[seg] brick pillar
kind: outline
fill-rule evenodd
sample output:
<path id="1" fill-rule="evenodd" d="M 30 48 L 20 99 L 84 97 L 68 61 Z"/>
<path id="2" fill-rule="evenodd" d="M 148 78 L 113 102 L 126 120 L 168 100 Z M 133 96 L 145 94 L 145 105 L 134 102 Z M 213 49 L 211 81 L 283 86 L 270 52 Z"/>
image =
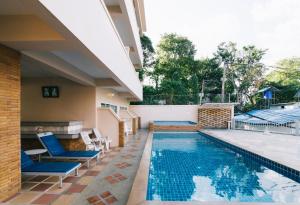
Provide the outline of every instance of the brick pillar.
<path id="1" fill-rule="evenodd" d="M 228 124 L 227 123 L 232 120 L 233 109 L 234 109 L 233 105 L 227 104 L 203 104 L 198 110 L 198 123 L 201 128 L 227 128 Z"/>
<path id="2" fill-rule="evenodd" d="M 132 130 L 134 136 L 137 132 L 137 118 L 132 118 Z"/>
<path id="3" fill-rule="evenodd" d="M 125 141 L 125 123 L 124 121 L 120 121 L 119 124 L 119 145 L 120 147 L 124 147 L 126 142 Z"/>
<path id="4" fill-rule="evenodd" d="M 154 124 L 155 123 L 151 122 L 149 124 L 149 130 L 150 132 L 154 131 Z"/>
<path id="5" fill-rule="evenodd" d="M 141 117 L 138 117 L 138 129 L 141 129 Z"/>
<path id="6" fill-rule="evenodd" d="M 4 46 L 0 45 L 0 202 L 18 192 L 20 189 L 21 180 L 20 169 L 20 54 L 13 50 Z"/>

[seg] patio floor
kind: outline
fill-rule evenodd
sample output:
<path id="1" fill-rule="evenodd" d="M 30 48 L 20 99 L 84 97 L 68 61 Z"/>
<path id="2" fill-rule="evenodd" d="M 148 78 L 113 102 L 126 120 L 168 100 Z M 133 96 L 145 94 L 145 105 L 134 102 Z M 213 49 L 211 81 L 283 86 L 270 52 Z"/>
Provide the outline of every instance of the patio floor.
<path id="1" fill-rule="evenodd" d="M 208 129 L 203 131 L 203 132 L 220 139 L 228 142 L 232 144 L 240 147 L 277 162 L 300 171 L 300 136 L 288 135 L 283 134 L 267 133 L 251 131 L 237 130 L 218 130 Z"/>
<path id="2" fill-rule="evenodd" d="M 58 178 L 45 176 L 22 177 L 22 190 L 13 197 L 7 200 L 4 204 L 14 204 L 18 205 L 41 204 L 67 205 L 71 204 L 80 205 L 105 205 L 110 204 L 117 205 L 126 204 L 139 164 L 144 148 L 148 133 L 146 130 L 140 130 L 136 135 L 132 137 L 124 148 L 115 148 L 108 152 L 96 165 L 96 161 L 92 162 L 89 170 L 86 166 L 82 166 L 79 171 L 79 176 L 72 175 L 64 179 L 63 188 L 58 188 Z"/>

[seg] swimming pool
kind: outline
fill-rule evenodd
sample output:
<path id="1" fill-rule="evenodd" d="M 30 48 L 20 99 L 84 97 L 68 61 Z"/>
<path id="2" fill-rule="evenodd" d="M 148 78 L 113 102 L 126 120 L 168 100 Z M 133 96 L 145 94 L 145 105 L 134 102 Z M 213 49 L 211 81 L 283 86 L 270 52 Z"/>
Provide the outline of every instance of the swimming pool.
<path id="1" fill-rule="evenodd" d="M 183 126 L 196 125 L 197 123 L 190 121 L 154 121 L 154 125 L 165 126 Z"/>
<path id="2" fill-rule="evenodd" d="M 300 184 L 264 166 L 250 158 L 239 154 L 219 143 L 199 133 L 154 133 L 148 182 L 147 196 L 147 200 L 176 201 L 228 201 L 251 202 L 300 202 Z"/>

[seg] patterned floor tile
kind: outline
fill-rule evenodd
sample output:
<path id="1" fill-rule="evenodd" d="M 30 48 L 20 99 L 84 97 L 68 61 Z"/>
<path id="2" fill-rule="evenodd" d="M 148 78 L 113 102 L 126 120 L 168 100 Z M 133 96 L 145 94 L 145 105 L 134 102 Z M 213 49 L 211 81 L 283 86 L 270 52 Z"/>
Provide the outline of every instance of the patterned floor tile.
<path id="1" fill-rule="evenodd" d="M 71 176 L 66 177 L 63 181 L 64 182 L 71 183 L 75 183 L 79 178 L 80 177 Z"/>
<path id="2" fill-rule="evenodd" d="M 71 205 L 78 196 L 78 194 L 62 194 L 64 195 L 60 195 L 52 204 L 53 205 Z"/>
<path id="3" fill-rule="evenodd" d="M 31 189 L 35 186 L 39 184 L 36 182 L 24 182 L 23 184 L 22 182 L 21 189 L 23 191 L 27 191 Z"/>
<path id="4" fill-rule="evenodd" d="M 105 167 L 105 166 L 101 164 L 102 165 L 97 165 L 90 169 L 93 171 L 102 171 Z"/>
<path id="5" fill-rule="evenodd" d="M 63 183 L 63 185 L 60 189 L 59 184 L 56 184 L 47 191 L 48 194 L 60 194 L 64 192 L 68 189 L 69 189 L 72 184 L 73 183 Z"/>
<path id="6" fill-rule="evenodd" d="M 119 201 L 113 196 L 110 197 L 105 199 L 105 201 L 109 204 L 114 204 L 112 203 Z"/>
<path id="7" fill-rule="evenodd" d="M 109 191 L 107 191 L 103 192 L 103 193 L 99 195 L 95 195 L 88 198 L 87 199 L 88 202 L 93 205 L 108 204 L 113 204 L 113 203 L 118 201 L 116 197 L 112 195 Z"/>
<path id="8" fill-rule="evenodd" d="M 22 181 L 23 182 L 28 181 L 33 178 L 35 177 L 33 176 L 28 176 L 22 175 L 21 179 Z"/>
<path id="9" fill-rule="evenodd" d="M 100 196 L 103 198 L 104 198 L 108 197 L 112 195 L 109 191 L 105 191 L 107 192 L 103 192 Z"/>
<path id="10" fill-rule="evenodd" d="M 30 203 L 30 202 L 40 195 L 39 193 L 29 192 L 25 192 L 27 193 L 22 193 L 17 196 L 10 201 L 9 200 L 9 204 L 15 205 L 19 204 L 21 205 L 22 203 L 22 205 Z"/>
<path id="11" fill-rule="evenodd" d="M 121 169 L 127 168 L 128 167 L 132 165 L 126 162 L 122 162 L 122 163 L 115 164 L 115 166 Z"/>
<path id="12" fill-rule="evenodd" d="M 67 193 L 81 193 L 86 186 L 87 185 L 76 184 L 75 184 L 71 185 L 71 186 L 67 191 Z"/>
<path id="13" fill-rule="evenodd" d="M 98 176 L 100 172 L 101 171 L 88 171 L 84 174 L 87 176 Z"/>
<path id="14" fill-rule="evenodd" d="M 58 198 L 59 195 L 55 194 L 44 194 L 32 202 L 34 204 L 50 204 L 52 202 L 57 198 Z"/>
<path id="15" fill-rule="evenodd" d="M 100 201 L 97 202 L 92 205 L 106 205 L 104 202 Z"/>
<path id="16" fill-rule="evenodd" d="M 50 177 L 43 182 L 58 182 L 59 181 L 59 177 L 57 176 L 52 176 Z"/>
<path id="17" fill-rule="evenodd" d="M 15 198 L 19 195 L 21 194 L 19 193 L 17 193 L 9 197 L 2 201 L 4 203 L 5 203 Z"/>
<path id="18" fill-rule="evenodd" d="M 115 184 L 119 182 L 127 179 L 127 177 L 119 173 L 115 173 L 115 174 L 108 176 L 105 177 L 106 181 L 107 181 L 111 184 Z"/>
<path id="19" fill-rule="evenodd" d="M 93 181 L 94 177 L 95 176 L 83 176 L 85 177 L 81 177 L 77 182 L 79 184 L 83 185 L 87 185 L 91 182 Z"/>
<path id="20" fill-rule="evenodd" d="M 112 179 L 107 181 L 111 184 L 115 184 L 119 182 L 120 181 L 116 179 Z"/>
<path id="21" fill-rule="evenodd" d="M 92 196 L 88 198 L 87 197 L 87 201 L 91 204 L 93 204 L 99 201 L 101 201 L 101 198 L 97 195 L 93 196 Z"/>
<path id="22" fill-rule="evenodd" d="M 135 157 L 135 156 L 131 154 L 126 154 L 128 155 L 122 155 L 121 157 L 125 159 L 131 159 Z"/>
<path id="23" fill-rule="evenodd" d="M 50 188 L 50 187 L 54 185 L 55 184 L 49 183 L 41 183 L 31 189 L 30 191 L 34 191 L 43 192 Z"/>
<path id="24" fill-rule="evenodd" d="M 125 176 L 121 173 L 113 173 L 116 169 L 115 167 L 122 169 L 135 165 L 134 163 L 130 164 L 132 160 L 129 160 L 138 157 L 133 152 L 140 151 L 138 148 L 139 142 L 129 144 L 124 148 L 114 148 L 109 152 L 101 156 L 103 159 L 96 163 L 96 160 L 91 161 L 89 170 L 85 165 L 79 171 L 79 176 L 75 176 L 73 175 L 68 177 L 63 180 L 63 188 L 58 188 L 58 177 L 40 176 L 22 177 L 22 190 L 15 196 L 9 199 L 9 204 L 28 204 L 32 203 L 39 204 L 46 204 L 50 202 L 54 205 L 68 205 L 72 204 L 83 197 L 82 192 L 85 193 L 85 188 L 92 183 L 96 176 L 101 176 L 100 180 L 104 179 L 110 184 L 104 185 L 111 188 L 113 184 L 118 190 L 120 186 L 124 185 L 128 182 L 122 183 L 120 181 L 126 180 L 128 176 Z M 95 195 L 100 200 L 88 201 L 91 205 L 105 205 L 117 203 L 119 204 L 123 204 L 123 197 L 121 197 L 119 192 L 115 195 L 108 191 L 107 192 L 105 187 L 97 190 L 99 194 Z M 112 172 L 108 172 L 110 176 L 102 178 L 101 173 L 104 173 L 108 165 L 112 168 Z M 119 158 L 119 162 L 111 161 L 117 157 Z M 132 169 L 126 169 L 126 173 Z"/>
<path id="25" fill-rule="evenodd" d="M 41 182 L 49 178 L 49 176 L 37 176 L 32 178 L 28 181 L 33 182 Z"/>
<path id="26" fill-rule="evenodd" d="M 118 176 L 120 177 L 116 177 L 121 181 L 126 180 L 128 178 L 124 176 Z"/>

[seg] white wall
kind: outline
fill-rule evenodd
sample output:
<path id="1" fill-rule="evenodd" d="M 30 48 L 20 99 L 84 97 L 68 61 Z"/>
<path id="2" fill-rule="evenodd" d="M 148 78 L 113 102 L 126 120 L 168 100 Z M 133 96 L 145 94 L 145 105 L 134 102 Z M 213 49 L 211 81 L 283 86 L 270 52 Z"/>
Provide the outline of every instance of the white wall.
<path id="1" fill-rule="evenodd" d="M 131 61 L 120 37 L 109 14 L 105 4 L 104 4 L 103 0 L 91 0 L 87 1 L 77 0 L 70 1 L 50 0 L 40 0 L 43 6 L 55 16 L 69 31 L 73 33 L 76 38 L 88 49 L 90 58 L 96 59 L 97 63 L 101 66 L 105 65 L 108 69 L 107 72 L 119 83 L 123 86 L 129 89 L 130 93 L 140 100 L 143 99 L 142 85 L 136 73 L 136 71 Z"/>
<path id="2" fill-rule="evenodd" d="M 197 122 L 198 112 L 199 105 L 131 105 L 128 109 L 141 117 L 141 124 L 142 128 L 144 128 L 148 127 L 149 122 L 156 120 L 161 120 L 182 121 L 190 121 Z"/>
<path id="3" fill-rule="evenodd" d="M 97 96 L 96 94 L 97 103 L 97 107 L 101 107 L 101 103 L 111 104 L 113 105 L 127 107 L 129 106 L 129 101 L 125 98 L 120 96 L 114 91 L 110 89 L 106 88 L 97 87 L 96 90 Z"/>
<path id="4" fill-rule="evenodd" d="M 112 147 L 116 147 L 119 146 L 119 123 L 120 119 L 119 118 L 111 109 L 105 108 L 98 108 L 97 111 L 97 128 L 101 133 L 103 136 L 107 136 L 108 138 L 112 140 Z"/>

